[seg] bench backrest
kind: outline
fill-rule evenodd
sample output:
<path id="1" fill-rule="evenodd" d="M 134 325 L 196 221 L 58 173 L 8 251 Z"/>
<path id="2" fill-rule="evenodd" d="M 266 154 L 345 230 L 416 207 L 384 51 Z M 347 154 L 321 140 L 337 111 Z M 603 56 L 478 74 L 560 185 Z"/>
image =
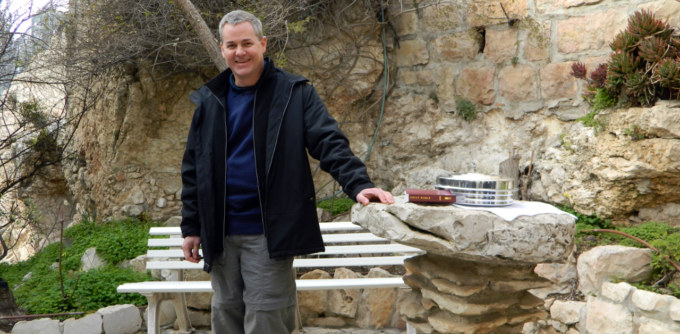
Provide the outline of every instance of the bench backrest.
<path id="1" fill-rule="evenodd" d="M 325 252 L 295 258 L 293 265 L 297 268 L 351 267 L 402 265 L 405 258 L 424 253 L 420 249 L 390 242 L 389 240 L 376 236 L 368 232 L 361 227 L 350 222 L 329 222 L 320 224 L 322 235 L 326 248 Z M 151 227 L 149 234 L 158 238 L 149 238 L 148 243 L 147 261 L 146 268 L 150 270 L 155 269 L 181 270 L 186 269 L 203 269 L 203 262 L 193 263 L 185 261 L 181 247 L 183 241 L 179 227 Z"/>

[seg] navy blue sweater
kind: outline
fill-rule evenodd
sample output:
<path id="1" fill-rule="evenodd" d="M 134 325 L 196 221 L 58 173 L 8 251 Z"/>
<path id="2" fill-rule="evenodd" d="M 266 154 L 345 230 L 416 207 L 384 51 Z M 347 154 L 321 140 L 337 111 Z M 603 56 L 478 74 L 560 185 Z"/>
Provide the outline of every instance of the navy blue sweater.
<path id="1" fill-rule="evenodd" d="M 255 94 L 255 86 L 247 87 L 239 87 L 235 85 L 232 74 L 230 81 L 231 83 L 227 96 L 227 153 L 226 162 L 227 166 L 226 185 L 226 219 L 227 227 L 224 232 L 232 235 L 255 234 L 263 234 L 263 227 L 258 192 L 255 160 L 254 155 L 253 132 L 252 124 L 253 120 L 253 106 Z"/>

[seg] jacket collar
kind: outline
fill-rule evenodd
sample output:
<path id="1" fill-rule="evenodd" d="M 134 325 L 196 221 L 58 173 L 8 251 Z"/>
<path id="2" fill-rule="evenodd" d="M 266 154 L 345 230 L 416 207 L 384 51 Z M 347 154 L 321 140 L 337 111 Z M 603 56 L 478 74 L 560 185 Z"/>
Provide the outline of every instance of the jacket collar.
<path id="1" fill-rule="evenodd" d="M 205 85 L 213 94 L 221 100 L 226 97 L 227 92 L 227 88 L 230 84 L 230 78 L 232 75 L 232 71 L 228 68 L 206 83 Z M 261 85 L 264 81 L 268 80 L 274 73 L 274 69 L 273 61 L 269 57 L 265 57 L 265 65 L 262 73 L 256 84 L 255 83 L 256 88 Z"/>

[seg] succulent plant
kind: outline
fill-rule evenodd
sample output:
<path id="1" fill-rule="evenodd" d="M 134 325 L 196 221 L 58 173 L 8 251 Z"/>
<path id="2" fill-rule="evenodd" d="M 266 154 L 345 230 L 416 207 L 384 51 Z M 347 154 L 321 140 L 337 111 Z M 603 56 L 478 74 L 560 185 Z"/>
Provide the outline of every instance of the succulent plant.
<path id="1" fill-rule="evenodd" d="M 633 50 L 637 44 L 640 38 L 634 36 L 629 32 L 624 30 L 617 35 L 612 43 L 610 43 L 610 47 L 617 52 L 629 52 Z"/>
<path id="2" fill-rule="evenodd" d="M 658 62 L 666 57 L 666 56 L 671 50 L 670 45 L 663 39 L 659 37 L 649 37 L 642 40 L 639 47 L 638 53 L 641 58 L 646 61 L 650 63 Z"/>
<path id="3" fill-rule="evenodd" d="M 672 33 L 670 26 L 667 21 L 665 22 L 658 19 L 655 16 L 651 11 L 643 9 L 635 12 L 629 19 L 628 22 L 627 30 L 633 37 L 642 38 L 649 36 L 658 35 L 664 38 L 669 38 Z"/>
<path id="4" fill-rule="evenodd" d="M 603 88 L 605 85 L 607 77 L 608 69 L 608 65 L 603 63 L 604 64 L 599 64 L 597 68 L 590 74 L 591 84 L 594 88 Z"/>
<path id="5" fill-rule="evenodd" d="M 572 70 L 571 75 L 575 77 L 580 79 L 584 79 L 586 76 L 587 70 L 585 64 L 584 64 L 580 62 L 577 62 L 572 64 L 571 68 Z"/>
<path id="6" fill-rule="evenodd" d="M 642 71 L 627 74 L 625 79 L 625 91 L 628 96 L 633 98 L 641 105 L 652 105 L 655 101 L 655 86 L 650 84 L 650 78 Z"/>
<path id="7" fill-rule="evenodd" d="M 627 52 L 623 52 L 619 53 L 616 53 L 612 55 L 608 68 L 608 72 L 606 84 L 608 89 L 611 91 L 617 91 L 620 89 L 620 85 L 624 83 L 627 75 L 634 73 L 639 66 L 640 62 L 639 58 Z"/>
<path id="8" fill-rule="evenodd" d="M 657 67 L 655 67 L 651 78 L 653 82 L 658 84 L 662 88 L 667 89 L 669 94 L 669 98 L 677 98 L 680 93 L 680 60 L 665 59 L 660 61 Z"/>
<path id="9" fill-rule="evenodd" d="M 650 10 L 639 10 L 630 17 L 626 29 L 618 34 L 610 44 L 613 52 L 607 64 L 601 64 L 590 74 L 590 78 L 586 78 L 587 71 L 585 65 L 579 62 L 572 64 L 572 75 L 588 81 L 588 89 L 583 96 L 594 106 L 596 94 L 605 94 L 625 103 L 648 106 L 653 105 L 658 98 L 680 98 L 680 30 L 671 28 L 667 21 L 658 20 Z"/>

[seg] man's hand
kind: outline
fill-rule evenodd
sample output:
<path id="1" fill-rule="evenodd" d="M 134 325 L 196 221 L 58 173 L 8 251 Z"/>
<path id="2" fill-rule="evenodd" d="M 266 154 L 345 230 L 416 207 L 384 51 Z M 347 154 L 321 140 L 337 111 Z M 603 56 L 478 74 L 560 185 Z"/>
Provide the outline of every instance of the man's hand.
<path id="1" fill-rule="evenodd" d="M 367 188 L 358 193 L 356 197 L 356 201 L 364 205 L 364 206 L 368 205 L 372 201 L 378 201 L 382 203 L 390 204 L 394 203 L 394 199 L 391 193 L 383 190 L 379 188 Z"/>
<path id="2" fill-rule="evenodd" d="M 201 258 L 198 252 L 200 244 L 200 236 L 186 236 L 184 240 L 182 247 L 183 252 L 186 260 L 187 260 L 193 263 L 198 263 Z"/>

